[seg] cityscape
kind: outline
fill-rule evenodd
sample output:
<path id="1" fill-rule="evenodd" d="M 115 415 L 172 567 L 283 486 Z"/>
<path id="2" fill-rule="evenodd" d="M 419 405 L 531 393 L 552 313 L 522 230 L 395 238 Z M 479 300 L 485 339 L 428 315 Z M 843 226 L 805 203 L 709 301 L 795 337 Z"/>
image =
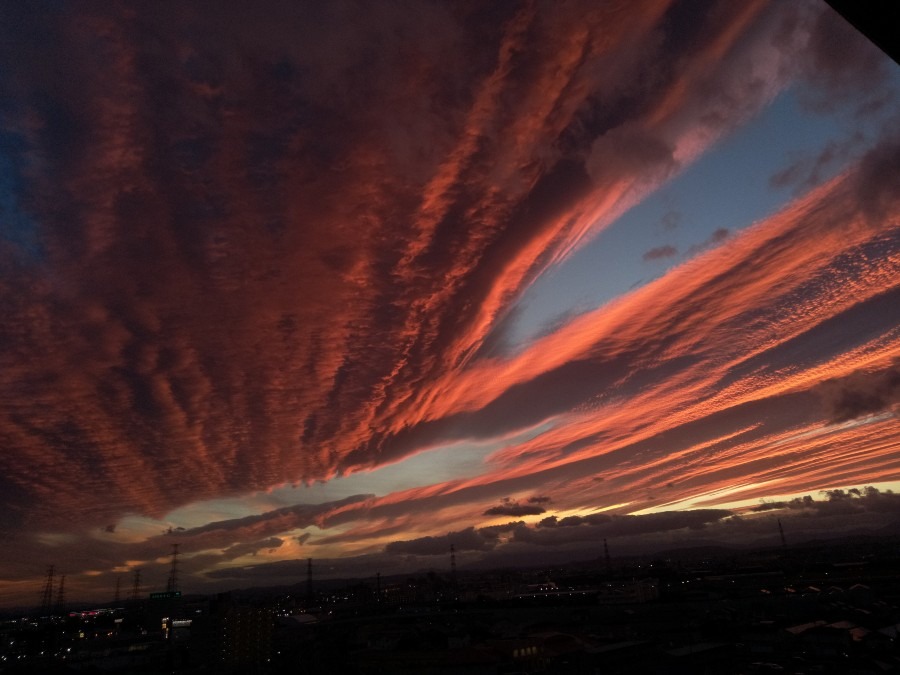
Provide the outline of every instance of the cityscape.
<path id="1" fill-rule="evenodd" d="M 445 567 L 410 576 L 380 576 L 350 580 L 316 581 L 314 560 L 307 561 L 307 581 L 283 588 L 258 588 L 204 596 L 177 591 L 177 550 L 173 550 L 169 591 L 143 592 L 136 578 L 132 593 L 90 609 L 65 608 L 61 581 L 56 596 L 48 589 L 45 606 L 25 617 L 7 614 L 1 626 L 0 672 L 9 673 L 455 673 L 855 673 L 900 673 L 900 575 L 900 535 L 788 544 L 782 534 L 782 545 L 754 550 L 708 547 L 661 552 L 654 556 L 613 558 L 607 542 L 598 558 L 547 568 L 470 571 L 457 569 L 453 548 L 448 553 Z"/>

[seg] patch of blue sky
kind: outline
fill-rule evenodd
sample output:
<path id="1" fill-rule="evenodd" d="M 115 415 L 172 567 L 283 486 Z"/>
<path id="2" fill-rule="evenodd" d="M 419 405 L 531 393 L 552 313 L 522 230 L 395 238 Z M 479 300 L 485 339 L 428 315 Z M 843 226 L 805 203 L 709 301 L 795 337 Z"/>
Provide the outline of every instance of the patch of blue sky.
<path id="1" fill-rule="evenodd" d="M 773 186 L 772 177 L 797 162 L 817 157 L 829 143 L 843 143 L 859 132 L 870 142 L 877 136 L 878 121 L 853 118 L 842 109 L 827 115 L 811 113 L 804 108 L 796 91 L 788 88 L 750 122 L 721 141 L 675 177 L 622 216 L 556 268 L 549 270 L 528 289 L 519 302 L 519 312 L 508 338 L 514 346 L 528 343 L 564 318 L 600 307 L 617 297 L 660 276 L 673 267 L 714 243 L 714 235 L 736 232 L 778 211 L 792 198 L 796 185 Z M 837 163 L 824 167 L 819 179 L 825 180 L 845 167 Z M 866 147 L 862 141 L 857 153 Z"/>
<path id="2" fill-rule="evenodd" d="M 11 132 L 0 130 L 0 239 L 11 244 L 24 260 L 33 261 L 40 259 L 42 255 L 37 222 L 21 207 L 20 196 L 24 186 L 23 172 L 24 156 L 24 142 L 19 135 Z"/>
<path id="3" fill-rule="evenodd" d="M 382 466 L 374 469 L 307 485 L 286 485 L 267 491 L 237 497 L 211 500 L 186 505 L 168 513 L 163 521 L 135 516 L 127 517 L 120 522 L 117 529 L 126 532 L 162 533 L 169 527 L 193 528 L 212 522 L 246 517 L 297 504 L 321 504 L 363 494 L 381 496 L 395 492 L 478 475 L 485 471 L 487 457 L 506 447 L 529 441 L 552 427 L 552 420 L 524 430 L 510 437 L 480 441 L 472 440 L 451 443 L 415 454 L 395 463 Z"/>
<path id="4" fill-rule="evenodd" d="M 292 503 L 300 502 L 317 503 L 343 498 L 357 494 L 370 493 L 382 495 L 407 489 L 431 485 L 453 480 L 480 475 L 485 469 L 487 457 L 504 448 L 529 441 L 551 428 L 555 422 L 548 421 L 524 430 L 511 437 L 481 441 L 469 440 L 448 444 L 412 455 L 396 463 L 379 467 L 373 470 L 336 478 L 328 482 L 293 488 L 287 486 L 276 490 L 272 493 Z"/>

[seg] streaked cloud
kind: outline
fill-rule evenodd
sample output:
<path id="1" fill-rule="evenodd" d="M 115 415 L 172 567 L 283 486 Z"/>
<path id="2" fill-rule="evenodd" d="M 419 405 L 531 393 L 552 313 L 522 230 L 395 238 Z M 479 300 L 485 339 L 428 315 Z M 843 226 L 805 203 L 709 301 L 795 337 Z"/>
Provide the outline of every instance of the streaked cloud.
<path id="1" fill-rule="evenodd" d="M 796 87 L 812 111 L 883 121 L 889 117 L 892 74 L 878 54 L 818 3 L 707 3 L 640 0 L 623 12 L 611 2 L 552 5 L 425 3 L 313 3 L 302 12 L 277 2 L 264 14 L 227 1 L 212 14 L 189 2 L 174 8 L 6 5 L 0 11 L 0 308 L 0 530 L 19 546 L 21 559 L 0 558 L 0 576 L 15 595 L 36 561 L 63 555 L 73 571 L 141 569 L 162 573 L 170 543 L 182 543 L 186 573 L 202 583 L 242 577 L 235 564 L 290 577 L 311 549 L 346 572 L 372 560 L 438 555 L 452 544 L 466 555 L 500 556 L 518 546 L 544 547 L 705 527 L 738 528 L 722 501 L 886 480 L 897 476 L 898 245 L 900 146 L 889 132 L 828 139 L 816 153 L 774 160 L 772 185 L 798 189 L 795 199 L 747 229 L 726 221 L 691 240 L 674 240 L 691 228 L 674 206 L 636 237 L 647 261 L 684 257 L 661 275 L 599 307 L 566 298 L 533 339 L 513 341 L 524 292 L 768 105 L 785 88 Z M 328 485 L 396 467 L 417 470 L 388 489 L 328 496 Z M 304 484 L 322 484 L 321 499 L 304 501 Z M 673 244 L 652 245 L 661 222 Z M 828 48 L 838 38 L 848 46 L 837 60 Z M 441 471 L 427 471 L 427 457 L 442 458 Z"/>

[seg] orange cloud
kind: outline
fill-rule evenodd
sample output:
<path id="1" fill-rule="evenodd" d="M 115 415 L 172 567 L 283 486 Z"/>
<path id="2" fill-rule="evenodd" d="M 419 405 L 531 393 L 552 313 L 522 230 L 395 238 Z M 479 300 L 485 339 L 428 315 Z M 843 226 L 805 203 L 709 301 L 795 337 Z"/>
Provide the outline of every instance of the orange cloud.
<path id="1" fill-rule="evenodd" d="M 406 534 L 425 537 L 436 523 L 452 532 L 476 526 L 496 500 L 548 493 L 557 509 L 652 502 L 659 485 L 683 499 L 741 481 L 799 488 L 831 478 L 873 480 L 894 471 L 892 418 L 865 420 L 824 433 L 829 421 L 889 410 L 891 390 L 859 404 L 837 395 L 823 417 L 822 382 L 876 381 L 898 357 L 897 335 L 888 318 L 897 301 L 896 147 L 888 143 L 862 164 L 748 231 L 734 235 L 643 288 L 568 321 L 537 341 L 500 356 L 488 349 L 528 285 L 767 103 L 798 71 L 806 72 L 797 44 L 829 22 L 768 3 L 719 3 L 697 21 L 682 4 L 645 0 L 622 11 L 602 2 L 568 6 L 374 5 L 365 12 L 338 0 L 303 13 L 276 7 L 265 18 L 229 2 L 211 17 L 187 5 L 162 13 L 148 5 L 114 15 L 99 7 L 68 7 L 48 12 L 19 11 L 0 30 L 0 112 L 4 120 L 1 196 L 13 227 L 0 243 L 0 531 L 54 535 L 29 545 L 37 558 L 59 532 L 82 538 L 81 546 L 64 542 L 80 569 L 118 568 L 124 560 L 156 560 L 168 539 L 160 536 L 126 544 L 87 536 L 132 514 L 161 517 L 180 505 L 372 469 L 464 439 L 508 442 L 479 475 L 341 502 L 288 507 L 180 533 L 198 552 L 195 571 L 299 527 L 342 528 L 323 534 L 323 547 Z M 25 575 L 21 562 L 3 560 L 0 574 Z M 545 429 L 524 443 L 517 433 Z M 408 510 L 430 508 L 428 522 Z"/>

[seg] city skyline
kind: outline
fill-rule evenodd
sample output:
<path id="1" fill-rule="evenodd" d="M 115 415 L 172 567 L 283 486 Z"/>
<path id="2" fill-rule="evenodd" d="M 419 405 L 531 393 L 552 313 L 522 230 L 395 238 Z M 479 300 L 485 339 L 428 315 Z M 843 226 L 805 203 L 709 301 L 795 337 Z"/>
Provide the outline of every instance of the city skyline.
<path id="1" fill-rule="evenodd" d="M 619 549 L 777 540 L 776 517 L 796 536 L 890 527 L 900 510 L 891 491 L 900 487 L 900 162 L 898 66 L 823 3 L 645 1 L 634 3 L 304 3 L 271 3 L 265 12 L 229 2 L 209 13 L 199 2 L 160 7 L 0 3 L 0 303 L 0 500 L 0 606 L 37 603 L 49 564 L 65 574 L 67 598 L 102 598 L 139 568 L 147 587 L 164 588 L 172 544 L 179 544 L 182 587 L 197 590 L 303 581 L 308 557 L 323 561 L 323 575 L 348 576 L 442 567 L 453 543 L 460 566 L 576 558 L 615 538 Z"/>

